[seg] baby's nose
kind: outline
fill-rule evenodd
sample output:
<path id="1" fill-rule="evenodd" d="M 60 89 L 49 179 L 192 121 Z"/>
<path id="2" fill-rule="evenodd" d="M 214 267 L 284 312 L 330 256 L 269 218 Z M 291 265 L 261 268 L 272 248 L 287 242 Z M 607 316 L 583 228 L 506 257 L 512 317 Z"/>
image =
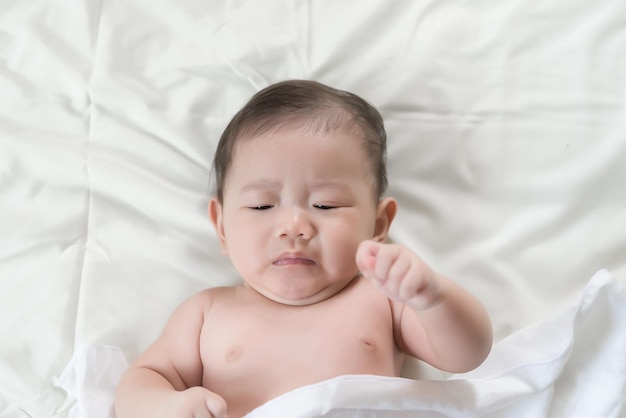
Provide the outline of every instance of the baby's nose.
<path id="1" fill-rule="evenodd" d="M 279 236 L 294 239 L 298 238 L 307 240 L 312 238 L 315 232 L 315 230 L 308 213 L 303 208 L 290 208 L 284 210 L 279 229 Z"/>

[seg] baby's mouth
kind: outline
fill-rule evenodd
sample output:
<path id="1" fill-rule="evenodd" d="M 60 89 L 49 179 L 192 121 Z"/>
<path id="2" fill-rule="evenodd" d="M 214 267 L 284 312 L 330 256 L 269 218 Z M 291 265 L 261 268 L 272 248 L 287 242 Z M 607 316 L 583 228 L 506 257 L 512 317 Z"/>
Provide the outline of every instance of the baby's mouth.
<path id="1" fill-rule="evenodd" d="M 301 265 L 313 265 L 317 264 L 315 261 L 300 253 L 295 253 L 285 252 L 278 257 L 273 263 L 274 265 L 278 266 Z"/>

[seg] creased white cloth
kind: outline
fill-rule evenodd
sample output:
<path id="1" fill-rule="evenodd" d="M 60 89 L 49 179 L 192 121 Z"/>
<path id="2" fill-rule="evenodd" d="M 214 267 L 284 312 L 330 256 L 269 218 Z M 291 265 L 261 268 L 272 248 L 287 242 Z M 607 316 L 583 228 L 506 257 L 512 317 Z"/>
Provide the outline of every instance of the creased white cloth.
<path id="1" fill-rule="evenodd" d="M 500 417 L 504 418 L 539 417 L 596 417 L 621 418 L 626 416 L 626 285 L 603 269 L 591 279 L 577 305 L 555 316 L 523 329 L 496 344 L 486 362 L 472 372 L 453 376 L 447 380 L 417 380 L 366 375 L 342 376 L 294 390 L 271 401 L 248 414 L 247 418 L 273 418 L 280 417 L 303 418 L 323 417 L 348 418 L 382 417 L 386 418 L 419 417 Z M 119 348 L 111 346 L 85 346 L 80 347 L 59 380 L 59 385 L 78 400 L 70 418 L 113 418 L 114 387 L 128 365 Z"/>
<path id="2" fill-rule="evenodd" d="M 76 399 L 76 403 L 70 411 L 68 418 L 115 418 L 113 407 L 115 389 L 122 375 L 128 367 L 128 363 L 121 349 L 117 346 L 85 344 L 78 347 L 74 355 L 55 384 L 63 389 L 72 397 Z"/>

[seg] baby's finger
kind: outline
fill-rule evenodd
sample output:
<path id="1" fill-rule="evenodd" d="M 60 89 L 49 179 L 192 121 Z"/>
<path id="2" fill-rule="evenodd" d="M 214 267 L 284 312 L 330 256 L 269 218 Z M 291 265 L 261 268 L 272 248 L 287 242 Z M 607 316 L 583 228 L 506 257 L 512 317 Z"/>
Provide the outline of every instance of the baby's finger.
<path id="1" fill-rule="evenodd" d="M 374 271 L 376 260 L 377 255 L 380 248 L 380 244 L 374 241 L 370 240 L 366 240 L 361 242 L 357 250 L 356 256 L 356 260 L 357 266 L 363 275 L 367 277 L 371 277 Z"/>
<path id="2" fill-rule="evenodd" d="M 387 281 L 397 283 L 399 288 L 408 278 L 409 280 L 408 274 L 411 268 L 412 264 L 410 256 L 406 254 L 401 254 L 396 257 L 394 261 L 391 265 L 388 273 L 388 277 Z"/>
<path id="3" fill-rule="evenodd" d="M 208 409 L 206 405 L 200 404 L 198 404 L 193 406 L 191 413 L 193 418 L 215 418 L 212 414 Z M 189 408 L 189 406 L 186 407 Z"/>
<path id="4" fill-rule="evenodd" d="M 211 392 L 212 393 L 207 394 L 206 405 L 210 413 L 212 418 L 227 418 L 227 405 L 224 399 L 220 396 L 215 393 Z"/>
<path id="5" fill-rule="evenodd" d="M 420 278 L 420 280 L 415 282 L 411 285 L 407 283 L 407 288 L 401 289 L 401 293 L 404 295 L 405 303 L 417 309 L 425 309 L 433 304 L 439 293 L 439 288 L 438 281 L 435 279 L 434 274 L 428 267 L 422 263 L 414 263 L 411 268 L 408 275 L 412 277 Z"/>
<path id="6" fill-rule="evenodd" d="M 403 280 L 400 282 L 397 293 L 398 298 L 403 302 L 407 302 L 418 296 L 419 292 L 424 289 L 424 284 L 420 277 L 417 273 L 413 271 L 415 268 L 409 268 L 405 275 Z"/>
<path id="7" fill-rule="evenodd" d="M 378 252 L 374 268 L 374 277 L 381 283 L 386 283 L 390 277 L 389 274 L 391 268 L 396 261 L 398 254 L 398 247 L 391 244 L 381 246 Z"/>
<path id="8" fill-rule="evenodd" d="M 197 409 L 193 411 L 193 418 L 214 418 L 214 416 L 205 408 L 197 408 Z"/>

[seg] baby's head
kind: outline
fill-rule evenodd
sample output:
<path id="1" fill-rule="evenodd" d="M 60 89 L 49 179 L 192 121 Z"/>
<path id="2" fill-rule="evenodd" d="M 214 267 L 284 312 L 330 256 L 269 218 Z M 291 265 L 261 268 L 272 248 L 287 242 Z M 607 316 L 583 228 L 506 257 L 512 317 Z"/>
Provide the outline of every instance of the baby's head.
<path id="1" fill-rule="evenodd" d="M 396 212 L 395 200 L 382 196 L 387 185 L 385 166 L 386 137 L 381 116 L 374 108 L 356 95 L 334 89 L 313 81 L 285 81 L 268 87 L 255 95 L 234 117 L 220 139 L 214 161 L 217 184 L 216 196 L 209 203 L 209 215 L 215 227 L 223 254 L 228 254 L 232 263 L 247 285 L 268 298 L 277 302 L 292 305 L 315 303 L 335 295 L 359 274 L 355 258 L 359 245 L 366 240 L 384 241 Z"/>
<path id="2" fill-rule="evenodd" d="M 375 196 L 381 199 L 387 187 L 386 162 L 386 134 L 382 118 L 378 111 L 357 95 L 344 91 L 335 89 L 314 81 L 300 80 L 291 80 L 273 84 L 254 95 L 232 119 L 221 136 L 215 153 L 213 166 L 216 178 L 216 197 L 222 203 L 226 178 L 231 165 L 236 144 L 240 141 L 250 139 L 272 131 L 278 131 L 284 128 L 302 128 L 317 132 L 332 132 L 340 130 L 351 133 L 353 137 L 361 141 L 369 161 Z"/>

